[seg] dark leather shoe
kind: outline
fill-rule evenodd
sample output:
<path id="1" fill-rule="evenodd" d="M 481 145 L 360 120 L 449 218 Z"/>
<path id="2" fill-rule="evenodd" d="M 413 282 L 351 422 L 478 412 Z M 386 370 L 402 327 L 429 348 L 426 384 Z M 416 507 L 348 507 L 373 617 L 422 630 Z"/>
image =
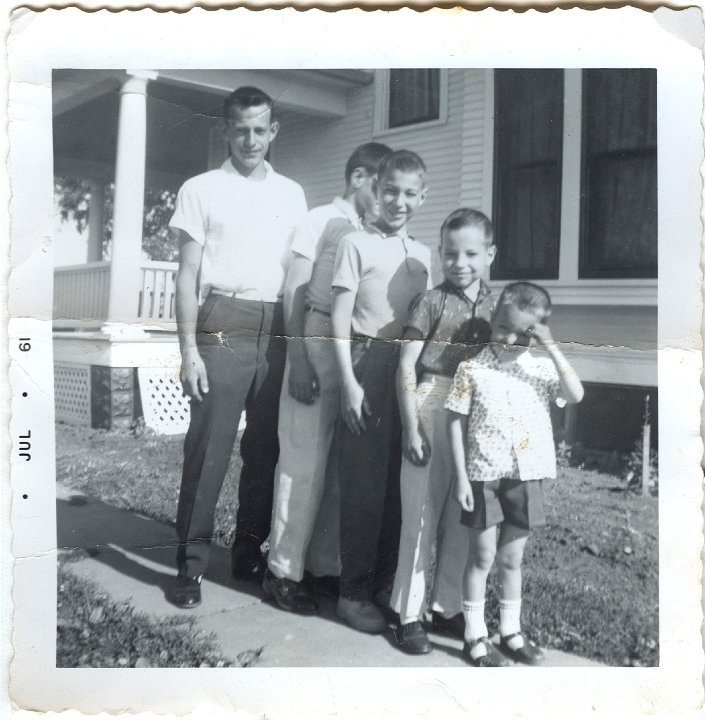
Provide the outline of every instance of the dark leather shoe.
<path id="1" fill-rule="evenodd" d="M 311 615 L 318 613 L 318 603 L 311 597 L 303 584 L 287 579 L 278 579 L 268 568 L 264 575 L 262 586 L 264 591 L 281 609 L 301 615 Z"/>
<path id="2" fill-rule="evenodd" d="M 235 579 L 247 581 L 262 582 L 263 577 L 266 566 L 266 560 L 259 549 L 241 548 L 243 549 L 234 549 L 231 554 L 231 566 L 232 574 Z"/>
<path id="3" fill-rule="evenodd" d="M 412 622 L 401 625 L 396 634 L 397 646 L 405 653 L 417 655 L 430 653 L 433 648 L 420 621 L 413 621 Z"/>
<path id="4" fill-rule="evenodd" d="M 437 633 L 451 636 L 460 639 L 464 639 L 465 623 L 462 613 L 459 613 L 449 618 L 447 618 L 435 611 L 432 614 L 432 630 Z"/>
<path id="5" fill-rule="evenodd" d="M 516 662 L 532 665 L 539 665 L 543 663 L 545 658 L 542 650 L 531 641 L 522 632 L 512 634 L 508 636 L 500 638 L 500 649 L 503 653 Z M 508 645 L 508 641 L 516 637 L 521 637 L 523 641 L 523 646 L 513 649 Z"/>
<path id="6" fill-rule="evenodd" d="M 184 609 L 192 609 L 198 607 L 201 603 L 201 579 L 189 577 L 185 575 L 179 574 L 176 579 L 170 597 L 171 602 L 178 607 Z"/>

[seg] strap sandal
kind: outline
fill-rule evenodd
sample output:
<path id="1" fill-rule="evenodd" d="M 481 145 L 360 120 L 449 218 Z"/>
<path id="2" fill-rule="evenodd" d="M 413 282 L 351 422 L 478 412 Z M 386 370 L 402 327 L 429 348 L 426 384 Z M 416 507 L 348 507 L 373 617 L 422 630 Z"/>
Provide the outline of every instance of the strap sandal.
<path id="1" fill-rule="evenodd" d="M 483 667 L 487 668 L 494 667 L 507 667 L 509 664 L 505 657 L 501 654 L 490 640 L 486 636 L 477 639 L 469 643 L 465 641 L 462 652 L 463 659 L 476 667 Z M 473 657 L 473 651 L 481 645 L 484 645 L 484 654 Z"/>
<path id="2" fill-rule="evenodd" d="M 543 663 L 545 659 L 544 653 L 537 645 L 527 638 L 524 633 L 518 632 L 500 638 L 500 650 L 514 661 L 530 665 L 539 665 Z M 523 641 L 523 645 L 517 648 L 512 649 L 509 644 L 511 640 L 519 636 Z"/>

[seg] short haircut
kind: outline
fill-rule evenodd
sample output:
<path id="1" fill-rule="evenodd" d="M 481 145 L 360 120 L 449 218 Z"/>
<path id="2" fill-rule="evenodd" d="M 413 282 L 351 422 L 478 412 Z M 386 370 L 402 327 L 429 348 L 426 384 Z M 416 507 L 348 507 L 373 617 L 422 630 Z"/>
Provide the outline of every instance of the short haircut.
<path id="1" fill-rule="evenodd" d="M 542 287 L 534 283 L 525 281 L 511 283 L 505 286 L 500 296 L 498 303 L 498 307 L 504 304 L 511 304 L 523 311 L 529 310 L 540 314 L 542 321 L 546 320 L 551 314 L 552 307 L 549 293 Z"/>
<path id="2" fill-rule="evenodd" d="M 378 166 L 378 179 L 388 176 L 394 172 L 410 173 L 414 173 L 418 174 L 423 182 L 425 174 L 427 170 L 425 164 L 418 154 L 412 151 L 402 149 L 391 153 L 384 157 Z"/>
<path id="3" fill-rule="evenodd" d="M 353 171 L 361 166 L 369 174 L 376 174 L 383 158 L 392 152 L 391 148 L 383 144 L 375 142 L 370 142 L 359 145 L 353 152 L 347 162 L 345 168 L 345 182 L 349 184 Z"/>
<path id="4" fill-rule="evenodd" d="M 462 207 L 449 214 L 443 223 L 440 230 L 441 242 L 441 246 L 447 232 L 460 229 L 466 227 L 477 227 L 484 233 L 486 247 L 493 245 L 493 227 L 491 222 L 484 213 L 474 209 Z"/>
<path id="5" fill-rule="evenodd" d="M 255 107 L 265 105 L 270 109 L 270 121 L 275 121 L 275 114 L 274 103 L 271 97 L 266 93 L 258 88 L 250 86 L 243 86 L 233 91 L 225 100 L 223 106 L 223 115 L 224 119 L 231 119 L 234 114 L 234 110 L 243 110 L 251 107 Z"/>

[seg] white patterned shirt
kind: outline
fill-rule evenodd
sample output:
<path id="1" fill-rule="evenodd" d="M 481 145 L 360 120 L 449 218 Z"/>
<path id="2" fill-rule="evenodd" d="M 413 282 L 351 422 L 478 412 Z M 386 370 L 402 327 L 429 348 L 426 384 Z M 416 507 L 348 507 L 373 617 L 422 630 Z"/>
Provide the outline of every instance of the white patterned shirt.
<path id="1" fill-rule="evenodd" d="M 490 481 L 506 478 L 529 480 L 556 477 L 555 453 L 550 412 L 550 401 L 561 405 L 566 403 L 559 397 L 560 381 L 553 361 L 549 357 L 533 355 L 528 349 L 510 363 L 501 364 L 494 346 L 490 345 L 482 350 L 476 357 L 460 364 L 445 404 L 446 409 L 468 416 L 466 447 L 466 462 L 469 481 Z"/>

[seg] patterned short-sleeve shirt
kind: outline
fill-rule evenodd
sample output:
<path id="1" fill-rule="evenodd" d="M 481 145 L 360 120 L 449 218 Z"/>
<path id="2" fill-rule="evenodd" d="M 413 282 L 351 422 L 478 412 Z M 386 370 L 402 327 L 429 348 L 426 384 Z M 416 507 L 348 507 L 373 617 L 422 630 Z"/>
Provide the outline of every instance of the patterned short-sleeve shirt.
<path id="1" fill-rule="evenodd" d="M 526 480 L 556 477 L 555 453 L 550 412 L 550 401 L 563 404 L 559 395 L 560 381 L 553 361 L 547 357 L 534 355 L 531 351 L 524 352 L 513 362 L 506 364 L 500 362 L 495 346 L 485 347 L 474 359 L 460 363 L 445 405 L 446 409 L 468 416 L 466 457 L 469 481 L 490 481 L 506 478 Z"/>

